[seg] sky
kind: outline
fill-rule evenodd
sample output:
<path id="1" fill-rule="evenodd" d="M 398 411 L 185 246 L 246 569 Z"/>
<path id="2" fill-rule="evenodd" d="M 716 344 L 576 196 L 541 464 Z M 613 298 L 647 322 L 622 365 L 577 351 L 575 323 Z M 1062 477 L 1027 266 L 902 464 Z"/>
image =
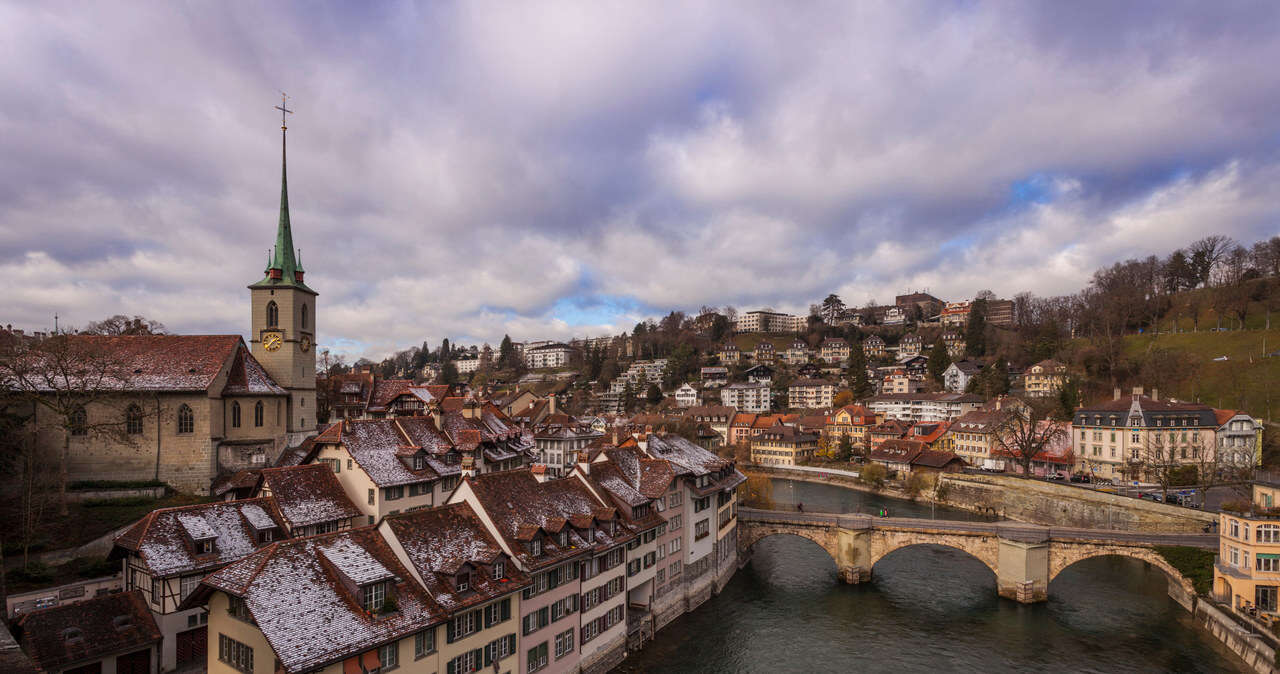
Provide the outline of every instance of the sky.
<path id="1" fill-rule="evenodd" d="M 952 301 L 988 288 L 999 295 L 1075 293 L 1103 264 L 1170 251 L 1213 232 L 1247 243 L 1280 233 L 1280 2 L 751 2 L 229 2 L 31 3 L 0 0 L 0 287 L 5 288 L 0 322 L 24 329 L 77 326 L 117 313 L 142 314 L 182 333 L 248 333 L 248 285 L 260 279 L 277 224 L 280 168 L 279 91 L 289 93 L 289 189 L 294 238 L 317 299 L 318 344 L 350 357 L 379 356 L 426 341 L 474 343 L 617 334 L 645 318 L 707 305 L 802 312 L 832 291 L 856 306 L 918 289 Z"/>

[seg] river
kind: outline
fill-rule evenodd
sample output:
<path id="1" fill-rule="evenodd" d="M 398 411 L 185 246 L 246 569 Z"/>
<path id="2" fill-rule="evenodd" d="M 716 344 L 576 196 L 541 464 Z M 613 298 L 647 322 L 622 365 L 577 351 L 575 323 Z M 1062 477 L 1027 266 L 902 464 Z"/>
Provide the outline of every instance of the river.
<path id="1" fill-rule="evenodd" d="M 1188 613 L 1167 596 L 1164 574 L 1135 559 L 1108 557 L 1085 560 L 1066 569 L 1051 583 L 1048 602 L 1026 606 L 997 597 L 994 574 L 982 563 L 960 551 L 939 546 L 915 546 L 892 553 L 875 566 L 871 582 L 851 586 L 839 582 L 832 559 L 818 545 L 796 536 L 773 536 L 758 542 L 751 562 L 737 573 L 721 594 L 660 630 L 655 640 L 627 659 L 617 671 L 624 672 L 984 672 L 1241 672 L 1243 666 L 1209 636 L 1195 629 Z M 775 479 L 773 497 L 778 504 L 803 502 L 807 511 L 873 512 L 884 506 L 890 515 L 967 519 L 978 517 L 964 511 L 933 507 L 829 485 Z"/>

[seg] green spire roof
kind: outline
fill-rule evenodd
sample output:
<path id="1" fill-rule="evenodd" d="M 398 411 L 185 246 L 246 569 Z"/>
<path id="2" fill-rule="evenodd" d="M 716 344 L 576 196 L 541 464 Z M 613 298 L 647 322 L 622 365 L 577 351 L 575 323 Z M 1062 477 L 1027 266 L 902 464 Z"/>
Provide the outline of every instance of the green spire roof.
<path id="1" fill-rule="evenodd" d="M 287 194 L 287 158 L 284 126 L 282 128 L 282 171 L 280 209 L 275 246 L 263 279 L 249 288 L 257 288 L 293 287 L 313 294 L 318 294 L 304 284 L 300 276 L 304 270 L 297 259 L 293 244 Z"/>

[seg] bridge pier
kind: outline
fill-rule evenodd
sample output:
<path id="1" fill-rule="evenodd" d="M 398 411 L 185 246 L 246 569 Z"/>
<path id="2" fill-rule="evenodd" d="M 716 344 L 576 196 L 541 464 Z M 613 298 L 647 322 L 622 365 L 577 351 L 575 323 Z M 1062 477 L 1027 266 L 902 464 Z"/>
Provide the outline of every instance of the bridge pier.
<path id="1" fill-rule="evenodd" d="M 1022 603 L 1034 603 L 1046 601 L 1049 578 L 1049 544 L 1047 540 L 1039 542 L 1002 537 L 998 539 L 997 581 L 998 592 L 1000 596 Z"/>

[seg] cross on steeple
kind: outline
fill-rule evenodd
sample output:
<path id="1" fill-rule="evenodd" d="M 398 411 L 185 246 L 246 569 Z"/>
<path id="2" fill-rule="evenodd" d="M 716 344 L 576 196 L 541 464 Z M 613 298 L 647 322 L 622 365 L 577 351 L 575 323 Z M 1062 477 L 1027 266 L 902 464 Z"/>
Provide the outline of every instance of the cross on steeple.
<path id="1" fill-rule="evenodd" d="M 286 119 L 286 114 L 292 114 L 293 111 L 287 109 L 287 94 L 281 91 L 282 98 L 282 102 L 281 106 L 275 106 L 276 109 L 281 111 L 282 119 L 282 131 L 287 130 Z"/>

